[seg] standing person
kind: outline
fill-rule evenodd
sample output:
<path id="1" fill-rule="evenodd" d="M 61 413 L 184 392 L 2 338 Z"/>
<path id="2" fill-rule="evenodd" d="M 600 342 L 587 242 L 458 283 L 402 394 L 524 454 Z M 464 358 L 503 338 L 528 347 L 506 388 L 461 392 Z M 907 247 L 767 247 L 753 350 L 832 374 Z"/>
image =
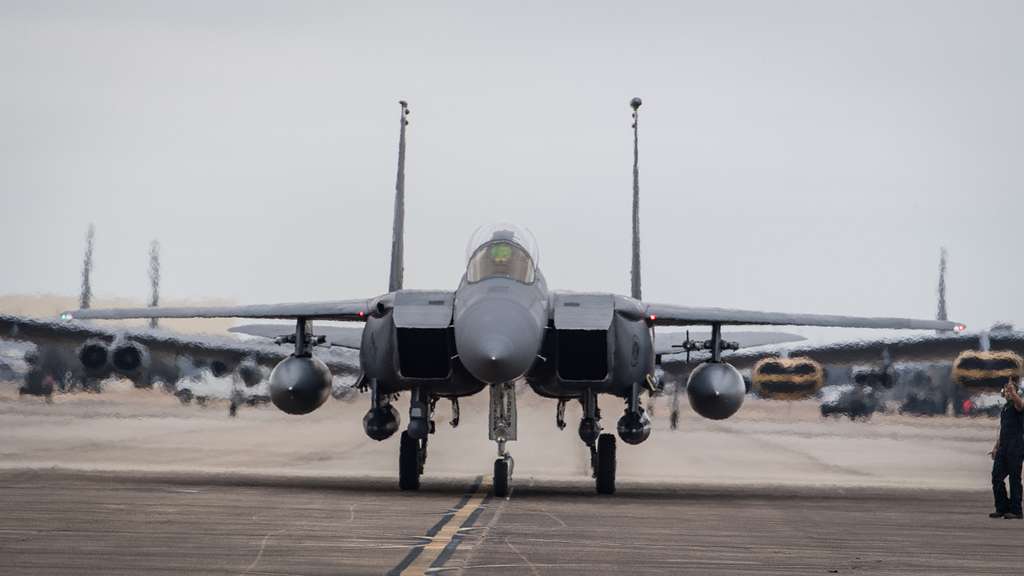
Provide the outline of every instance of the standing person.
<path id="1" fill-rule="evenodd" d="M 990 453 L 993 460 L 992 480 L 996 511 L 989 515 L 993 518 L 1022 519 L 1022 486 L 1021 475 L 1024 458 L 1024 400 L 1018 390 L 1018 378 L 1010 377 L 1001 392 L 1006 401 L 1001 411 L 999 436 L 994 448 Z M 1009 477 L 1010 496 L 1008 499 L 1004 480 Z"/>

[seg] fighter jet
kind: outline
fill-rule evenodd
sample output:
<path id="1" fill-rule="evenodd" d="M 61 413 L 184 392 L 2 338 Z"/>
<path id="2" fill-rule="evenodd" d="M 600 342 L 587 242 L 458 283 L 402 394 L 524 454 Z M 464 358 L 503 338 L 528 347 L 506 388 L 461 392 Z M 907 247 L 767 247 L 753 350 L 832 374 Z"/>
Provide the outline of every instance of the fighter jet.
<path id="1" fill-rule="evenodd" d="M 366 434 L 381 441 L 398 432 L 401 418 L 393 402 L 398 393 L 409 392 L 409 423 L 400 436 L 399 487 L 408 491 L 419 487 L 437 399 L 452 399 L 489 391 L 489 437 L 498 444 L 493 470 L 493 489 L 496 496 L 508 496 L 514 464 L 507 444 L 517 438 L 515 383 L 525 380 L 537 394 L 556 401 L 559 420 L 566 402 L 576 400 L 584 407 L 578 435 L 590 450 L 597 493 L 615 493 L 616 436 L 602 431 L 599 397 L 610 397 L 625 405 L 616 427 L 619 439 L 634 445 L 647 440 L 652 429 L 640 399 L 656 387 L 657 347 L 654 328 L 662 326 L 710 326 L 707 342 L 687 342 L 688 349 L 705 351 L 708 358 L 690 372 L 686 389 L 692 408 L 704 418 L 726 419 L 740 410 L 746 391 L 741 373 L 722 359 L 722 350 L 735 346 L 723 337 L 723 327 L 749 325 L 795 325 L 951 331 L 963 326 L 947 321 L 789 313 L 698 307 L 648 302 L 641 296 L 638 165 L 638 119 L 641 100 L 632 99 L 634 166 L 631 289 L 629 295 L 598 292 L 574 293 L 549 290 L 539 264 L 537 242 L 527 231 L 510 224 L 480 227 L 470 241 L 464 273 L 453 290 L 414 290 L 403 287 L 405 141 L 409 110 L 401 101 L 399 148 L 389 286 L 386 293 L 353 299 L 266 305 L 77 310 L 63 314 L 65 320 L 145 318 L 210 318 L 285 319 L 294 321 L 294 333 L 277 341 L 293 345 L 293 352 L 274 367 L 270 380 L 271 401 L 289 414 L 308 414 L 323 404 L 330 392 L 330 371 L 313 349 L 328 338 L 315 336 L 315 320 L 362 322 L 358 341 L 345 343 L 359 348 L 359 385 L 370 393 L 369 409 L 363 419 Z"/>

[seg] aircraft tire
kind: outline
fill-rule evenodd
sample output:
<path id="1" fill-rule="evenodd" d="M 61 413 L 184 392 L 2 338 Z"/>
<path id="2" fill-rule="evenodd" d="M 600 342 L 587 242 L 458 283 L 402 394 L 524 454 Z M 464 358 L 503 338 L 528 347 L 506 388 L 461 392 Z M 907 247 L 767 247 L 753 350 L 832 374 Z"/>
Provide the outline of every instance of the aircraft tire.
<path id="1" fill-rule="evenodd" d="M 493 484 L 495 497 L 503 498 L 509 495 L 510 474 L 509 461 L 503 458 L 495 459 L 494 467 Z"/>
<path id="2" fill-rule="evenodd" d="M 401 490 L 419 490 L 420 484 L 419 441 L 409 435 L 408 431 L 403 431 L 400 440 L 399 469 L 399 486 Z"/>
<path id="3" fill-rule="evenodd" d="M 616 455 L 616 440 L 613 434 L 606 433 L 600 435 L 598 442 L 598 450 L 596 482 L 596 489 L 598 494 L 605 494 L 610 495 L 615 493 Z"/>

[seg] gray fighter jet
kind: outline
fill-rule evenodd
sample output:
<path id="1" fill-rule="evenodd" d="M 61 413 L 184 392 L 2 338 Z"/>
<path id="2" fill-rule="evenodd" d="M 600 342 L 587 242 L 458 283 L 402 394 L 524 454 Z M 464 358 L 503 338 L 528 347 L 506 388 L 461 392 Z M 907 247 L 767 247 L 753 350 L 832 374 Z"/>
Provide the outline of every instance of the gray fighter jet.
<path id="1" fill-rule="evenodd" d="M 602 432 L 598 400 L 603 394 L 624 402 L 624 412 L 617 422 L 618 437 L 630 445 L 646 441 L 652 429 L 640 399 L 655 388 L 656 361 L 660 354 L 680 351 L 671 345 L 659 347 L 655 340 L 654 327 L 703 325 L 711 328 L 706 342 L 685 341 L 686 350 L 707 352 L 707 359 L 690 372 L 686 389 L 693 410 L 709 419 L 726 419 L 740 409 L 745 393 L 744 380 L 736 368 L 722 361 L 722 351 L 736 346 L 723 338 L 723 327 L 743 325 L 795 325 L 924 330 L 962 330 L 961 325 L 946 321 L 798 314 L 661 304 L 644 301 L 641 295 L 638 174 L 637 163 L 638 113 L 641 101 L 633 98 L 634 166 L 631 294 L 557 292 L 549 289 L 540 268 L 536 243 L 530 234 L 510 224 L 479 228 L 470 243 L 465 271 L 454 290 L 409 290 L 403 284 L 404 162 L 408 107 L 401 101 L 399 152 L 389 292 L 360 299 L 267 305 L 81 310 L 64 313 L 65 320 L 215 317 L 294 320 L 294 330 L 276 340 L 294 346 L 292 354 L 276 365 L 270 377 L 270 398 L 279 409 L 292 414 L 307 414 L 324 403 L 331 389 L 331 372 L 313 351 L 318 342 L 359 349 L 360 386 L 370 393 L 370 407 L 364 419 L 365 433 L 381 441 L 400 430 L 400 415 L 392 403 L 399 392 L 410 392 L 409 421 L 400 441 L 399 484 L 402 489 L 418 489 L 426 457 L 427 439 L 433 429 L 434 405 L 439 398 L 451 399 L 455 408 L 459 398 L 488 390 L 490 397 L 490 438 L 498 443 L 498 457 L 494 464 L 494 493 L 502 497 L 509 493 L 513 462 L 506 443 L 517 439 L 515 383 L 524 379 L 537 394 L 557 401 L 557 421 L 562 427 L 565 403 L 576 399 L 584 407 L 578 435 L 590 449 L 597 492 L 607 494 L 615 492 L 616 437 Z M 357 336 L 341 328 L 316 336 L 314 321 L 349 321 L 362 323 Z M 239 331 L 270 335 L 265 325 Z"/>

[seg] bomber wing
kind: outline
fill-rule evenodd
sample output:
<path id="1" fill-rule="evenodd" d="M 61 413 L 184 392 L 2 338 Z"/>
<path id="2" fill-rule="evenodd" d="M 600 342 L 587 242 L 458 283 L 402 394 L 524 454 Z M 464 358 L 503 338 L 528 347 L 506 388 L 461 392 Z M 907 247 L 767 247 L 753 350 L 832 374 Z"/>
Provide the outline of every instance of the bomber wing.
<path id="1" fill-rule="evenodd" d="M 47 345 L 75 347 L 88 340 L 101 340 L 109 344 L 122 338 L 146 346 L 151 352 L 173 356 L 186 356 L 197 359 L 226 361 L 233 364 L 249 358 L 261 365 L 271 367 L 289 355 L 292 348 L 255 341 L 244 341 L 229 337 L 221 337 L 210 335 L 187 335 L 162 329 L 120 329 L 96 326 L 75 321 L 63 321 L 36 319 L 0 314 L 0 339 L 30 342 L 40 345 Z M 320 355 L 333 373 L 347 375 L 359 374 L 357 362 L 340 353 Z"/>
<path id="2" fill-rule="evenodd" d="M 337 301 L 231 306 L 165 307 L 89 309 L 64 312 L 60 317 L 65 320 L 169 318 L 243 318 L 266 319 L 290 319 L 362 321 L 370 311 L 375 299 L 354 299 Z"/>

